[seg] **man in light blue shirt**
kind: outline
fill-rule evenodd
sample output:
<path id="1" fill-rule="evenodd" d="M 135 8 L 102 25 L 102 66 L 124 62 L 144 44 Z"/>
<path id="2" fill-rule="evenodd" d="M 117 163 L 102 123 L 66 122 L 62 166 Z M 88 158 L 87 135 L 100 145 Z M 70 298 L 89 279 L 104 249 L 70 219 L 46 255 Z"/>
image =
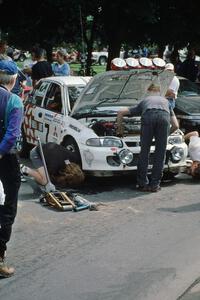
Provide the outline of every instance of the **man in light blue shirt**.
<path id="1" fill-rule="evenodd" d="M 55 76 L 69 76 L 70 74 L 70 67 L 68 63 L 66 62 L 66 58 L 67 54 L 65 50 L 63 49 L 61 49 L 57 51 L 57 62 L 52 63 L 52 67 L 53 73 Z"/>

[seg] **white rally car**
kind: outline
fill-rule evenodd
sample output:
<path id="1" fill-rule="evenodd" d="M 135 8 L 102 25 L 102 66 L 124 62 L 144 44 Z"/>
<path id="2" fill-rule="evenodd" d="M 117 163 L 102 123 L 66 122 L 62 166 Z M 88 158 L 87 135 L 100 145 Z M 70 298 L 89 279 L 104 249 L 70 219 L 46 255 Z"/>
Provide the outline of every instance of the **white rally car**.
<path id="1" fill-rule="evenodd" d="M 173 76 L 171 72 L 160 70 L 139 69 L 135 70 L 115 71 L 104 72 L 93 77 L 82 92 L 71 111 L 70 99 L 66 95 L 62 95 L 61 100 L 60 107 L 57 111 L 49 105 L 52 102 L 50 90 L 50 85 L 56 82 L 54 78 L 48 78 L 42 81 L 37 88 L 29 98 L 26 104 L 25 118 L 23 127 L 27 143 L 36 144 L 38 135 L 43 143 L 51 141 L 63 145 L 75 153 L 79 159 L 82 169 L 88 173 L 97 176 L 111 176 L 136 171 L 138 158 L 140 151 L 140 116 L 124 118 L 124 137 L 120 138 L 116 136 L 116 118 L 118 110 L 124 107 L 136 105 L 145 95 L 147 88 L 154 79 L 159 80 L 161 85 L 162 95 L 165 95 L 168 86 Z M 187 147 L 180 132 L 174 134 L 169 136 L 166 152 L 166 158 L 164 171 L 173 174 L 177 174 L 180 170 L 186 166 Z M 155 147 L 153 141 L 149 161 L 149 168 L 151 168 L 154 157 L 154 151 Z"/>

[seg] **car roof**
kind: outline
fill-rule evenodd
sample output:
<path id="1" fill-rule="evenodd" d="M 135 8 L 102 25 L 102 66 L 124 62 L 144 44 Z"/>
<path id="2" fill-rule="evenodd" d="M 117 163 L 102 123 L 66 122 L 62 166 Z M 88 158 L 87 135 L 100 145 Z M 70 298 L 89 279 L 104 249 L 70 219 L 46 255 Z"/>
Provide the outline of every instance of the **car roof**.
<path id="1" fill-rule="evenodd" d="M 87 84 L 92 77 L 88 76 L 85 77 L 81 76 L 54 76 L 50 77 L 44 78 L 41 80 L 43 81 L 47 80 L 51 82 L 55 82 L 64 85 L 83 85 Z"/>

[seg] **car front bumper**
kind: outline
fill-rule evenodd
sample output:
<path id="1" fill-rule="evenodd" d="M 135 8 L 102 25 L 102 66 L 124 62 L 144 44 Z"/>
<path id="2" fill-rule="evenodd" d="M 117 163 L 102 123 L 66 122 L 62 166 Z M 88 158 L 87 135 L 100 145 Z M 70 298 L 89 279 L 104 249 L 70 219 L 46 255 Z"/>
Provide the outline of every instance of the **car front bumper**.
<path id="1" fill-rule="evenodd" d="M 124 164 L 120 162 L 118 154 L 122 149 L 115 148 L 93 147 L 88 147 L 82 148 L 81 154 L 82 160 L 82 167 L 85 172 L 91 174 L 95 176 L 112 176 L 116 175 L 134 173 L 137 171 L 137 167 L 140 150 L 139 145 L 138 147 L 128 148 L 133 154 L 133 160 L 128 164 Z M 183 143 L 177 146 L 183 149 L 183 156 L 180 161 L 176 162 L 172 162 L 170 158 L 170 151 L 176 145 L 168 145 L 166 153 L 166 158 L 164 168 L 164 172 L 168 172 L 177 173 L 181 172 L 186 166 L 186 158 L 188 153 L 187 144 Z M 149 170 L 151 169 L 153 164 L 154 158 L 154 152 L 155 148 L 151 146 L 151 151 L 149 159 Z"/>

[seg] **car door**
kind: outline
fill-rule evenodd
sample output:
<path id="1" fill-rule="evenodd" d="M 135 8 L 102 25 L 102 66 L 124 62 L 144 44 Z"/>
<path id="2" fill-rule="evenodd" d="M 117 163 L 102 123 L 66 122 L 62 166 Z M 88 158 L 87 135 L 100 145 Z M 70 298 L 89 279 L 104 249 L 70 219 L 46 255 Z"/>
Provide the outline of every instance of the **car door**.
<path id="1" fill-rule="evenodd" d="M 31 93 L 25 103 L 25 110 L 24 115 L 23 130 L 26 137 L 26 141 L 31 144 L 36 145 L 37 143 L 37 137 L 39 136 L 43 142 L 46 132 L 46 131 L 43 125 L 44 109 L 42 105 L 43 105 L 43 101 L 48 89 L 50 83 L 47 81 L 40 81 L 37 85 L 36 87 Z"/>
<path id="2" fill-rule="evenodd" d="M 53 142 L 60 143 L 61 136 L 62 130 L 62 124 L 64 116 L 64 95 L 62 86 L 56 83 L 52 82 L 49 86 L 46 94 L 44 98 L 43 105 L 44 112 L 43 117 L 43 124 L 44 128 L 43 132 L 44 134 L 42 138 L 43 142 Z"/>

